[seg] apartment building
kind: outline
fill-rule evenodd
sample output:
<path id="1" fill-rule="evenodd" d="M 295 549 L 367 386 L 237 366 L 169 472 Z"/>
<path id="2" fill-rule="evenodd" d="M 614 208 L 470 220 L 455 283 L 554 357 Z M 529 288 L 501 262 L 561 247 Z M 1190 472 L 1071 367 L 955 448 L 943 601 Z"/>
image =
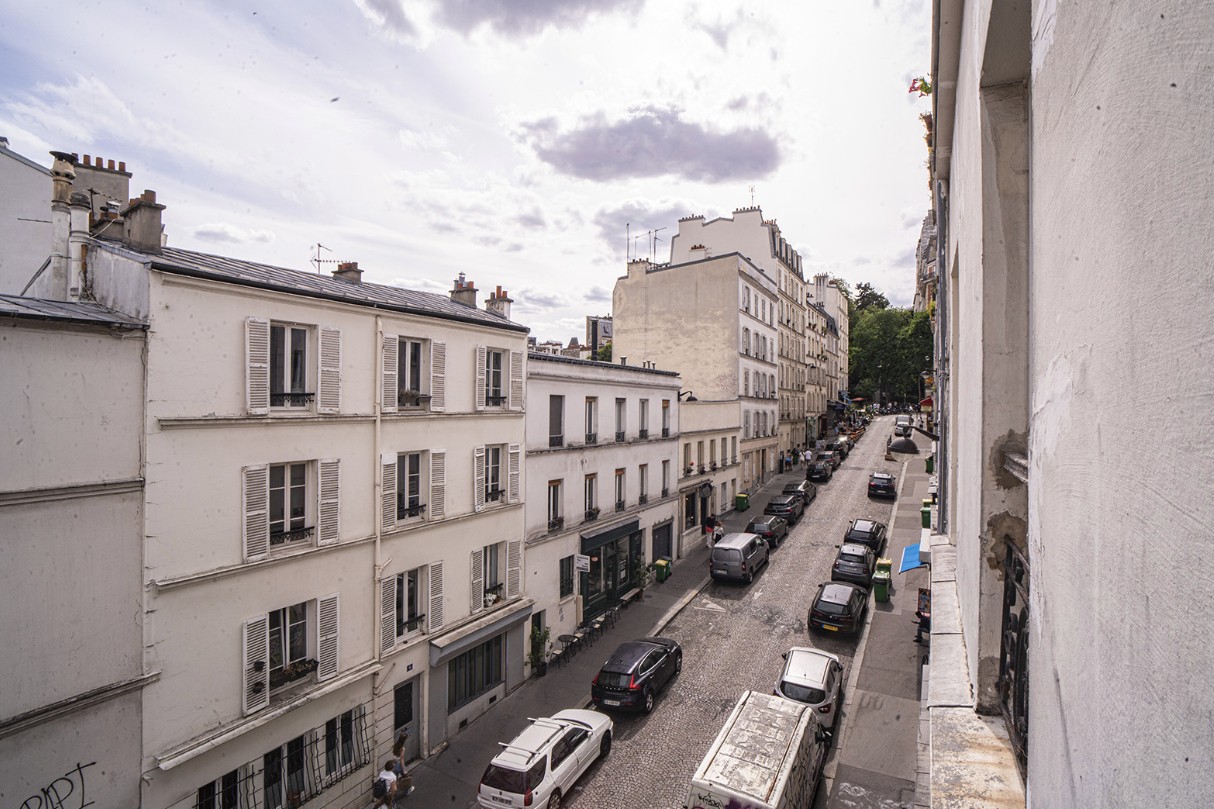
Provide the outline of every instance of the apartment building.
<path id="1" fill-rule="evenodd" d="M 809 292 L 810 305 L 818 308 L 826 315 L 826 330 L 823 335 L 822 350 L 816 359 L 823 364 L 826 393 L 827 425 L 834 425 L 839 415 L 847 408 L 849 376 L 849 309 L 847 297 L 829 275 L 823 273 L 814 276 L 814 283 Z"/>

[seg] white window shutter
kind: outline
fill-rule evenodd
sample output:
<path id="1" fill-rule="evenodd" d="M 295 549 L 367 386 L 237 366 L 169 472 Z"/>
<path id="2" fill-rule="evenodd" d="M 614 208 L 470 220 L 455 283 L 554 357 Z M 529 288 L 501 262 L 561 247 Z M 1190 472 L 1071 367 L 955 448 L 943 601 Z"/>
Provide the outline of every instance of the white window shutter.
<path id="1" fill-rule="evenodd" d="M 269 471 L 267 465 L 245 467 L 242 472 L 243 478 L 242 503 L 244 516 L 243 549 L 245 561 L 252 561 L 265 557 L 269 550 L 268 502 L 269 482 Z"/>
<path id="2" fill-rule="evenodd" d="M 521 494 L 520 487 L 520 477 L 521 445 L 515 444 L 509 445 L 508 456 L 508 503 L 519 503 Z"/>
<path id="3" fill-rule="evenodd" d="M 510 379 L 509 404 L 509 409 L 520 411 L 524 409 L 523 371 L 524 353 L 520 351 L 511 351 L 509 375 Z"/>
<path id="4" fill-rule="evenodd" d="M 339 667 L 339 594 L 332 594 L 318 599 L 317 608 L 317 633 L 316 642 L 318 666 L 317 671 L 317 679 L 322 681 L 331 678 L 337 674 Z"/>
<path id="5" fill-rule="evenodd" d="M 328 327 L 320 329 L 320 362 L 318 408 L 318 412 L 334 414 L 340 412 L 341 394 L 341 365 L 342 361 L 341 342 L 341 331 L 335 328 Z"/>
<path id="6" fill-rule="evenodd" d="M 517 540 L 507 542 L 507 569 L 506 594 L 509 599 L 519 595 L 521 583 L 522 551 L 522 542 Z"/>
<path id="7" fill-rule="evenodd" d="M 247 412 L 251 415 L 265 415 L 269 414 L 270 396 L 269 363 L 270 345 L 270 322 L 264 319 L 254 318 L 246 318 L 246 402 Z"/>
<path id="8" fill-rule="evenodd" d="M 431 378 L 430 391 L 431 395 L 430 406 L 431 411 L 445 411 L 446 346 L 444 342 L 431 342 Z"/>
<path id="9" fill-rule="evenodd" d="M 443 561 L 439 561 L 430 563 L 429 570 L 429 612 L 427 618 L 429 632 L 440 630 L 444 623 L 443 575 Z"/>
<path id="10" fill-rule="evenodd" d="M 340 516 L 339 500 L 340 480 L 340 463 L 338 459 L 320 460 L 319 465 L 318 545 L 333 545 L 339 540 Z"/>
<path id="11" fill-rule="evenodd" d="M 486 502 L 485 495 L 485 457 L 486 451 L 485 447 L 477 447 L 474 451 L 474 511 L 479 512 L 483 510 Z"/>
<path id="12" fill-rule="evenodd" d="M 398 338 L 393 335 L 385 335 L 382 339 L 382 381 L 381 408 L 382 412 L 389 413 L 397 412 L 398 400 Z"/>
<path id="13" fill-rule="evenodd" d="M 249 715 L 267 706 L 269 701 L 268 616 L 262 615 L 245 622 L 243 629 L 243 647 L 242 710 L 244 715 Z"/>
<path id="14" fill-rule="evenodd" d="M 470 608 L 473 613 L 483 610 L 484 592 L 483 567 L 484 563 L 484 549 L 477 549 L 471 553 L 471 601 Z"/>
<path id="15" fill-rule="evenodd" d="M 476 410 L 484 410 L 485 408 L 487 377 L 487 350 L 485 346 L 477 346 L 475 350 L 475 399 L 474 406 Z"/>
<path id="16" fill-rule="evenodd" d="M 428 507 L 429 519 L 442 519 L 445 515 L 445 450 L 432 450 L 430 454 L 430 501 Z"/>
<path id="17" fill-rule="evenodd" d="M 396 592 L 397 578 L 394 574 L 381 579 L 380 613 L 381 623 L 380 656 L 390 653 L 395 646 L 396 636 Z"/>
<path id="18" fill-rule="evenodd" d="M 382 453 L 381 458 L 382 471 L 381 504 L 381 531 L 386 533 L 395 529 L 397 514 L 397 456 L 390 453 Z"/>

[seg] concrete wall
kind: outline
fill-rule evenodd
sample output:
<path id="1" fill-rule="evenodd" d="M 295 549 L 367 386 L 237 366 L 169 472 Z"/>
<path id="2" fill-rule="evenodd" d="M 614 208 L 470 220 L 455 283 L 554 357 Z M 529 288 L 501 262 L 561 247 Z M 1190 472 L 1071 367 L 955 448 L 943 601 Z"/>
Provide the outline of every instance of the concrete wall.
<path id="1" fill-rule="evenodd" d="M 0 243 L 4 248 L 0 253 L 0 294 L 20 294 L 51 253 L 51 180 L 49 171 L 5 148 L 0 147 L 0 188 L 5 190 L 0 196 Z"/>

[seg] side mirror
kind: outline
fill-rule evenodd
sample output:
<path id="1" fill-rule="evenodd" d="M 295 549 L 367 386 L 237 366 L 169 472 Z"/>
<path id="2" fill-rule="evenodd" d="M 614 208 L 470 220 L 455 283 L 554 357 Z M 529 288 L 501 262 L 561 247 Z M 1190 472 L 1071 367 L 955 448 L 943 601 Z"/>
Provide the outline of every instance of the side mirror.
<path id="1" fill-rule="evenodd" d="M 781 654 L 782 659 L 787 660 L 788 653 L 786 652 Z"/>

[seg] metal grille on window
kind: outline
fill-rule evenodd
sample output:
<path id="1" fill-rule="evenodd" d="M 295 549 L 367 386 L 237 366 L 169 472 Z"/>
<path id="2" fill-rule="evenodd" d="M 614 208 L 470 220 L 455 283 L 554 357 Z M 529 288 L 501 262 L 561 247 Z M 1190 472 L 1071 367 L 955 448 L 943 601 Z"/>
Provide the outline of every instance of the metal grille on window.
<path id="1" fill-rule="evenodd" d="M 1027 557 L 1012 542 L 1006 542 L 1003 566 L 1004 590 L 1000 664 L 998 686 L 1002 710 L 1022 778 L 1026 775 L 1028 746 L 1029 688 L 1028 650 L 1029 638 L 1029 567 Z"/>

